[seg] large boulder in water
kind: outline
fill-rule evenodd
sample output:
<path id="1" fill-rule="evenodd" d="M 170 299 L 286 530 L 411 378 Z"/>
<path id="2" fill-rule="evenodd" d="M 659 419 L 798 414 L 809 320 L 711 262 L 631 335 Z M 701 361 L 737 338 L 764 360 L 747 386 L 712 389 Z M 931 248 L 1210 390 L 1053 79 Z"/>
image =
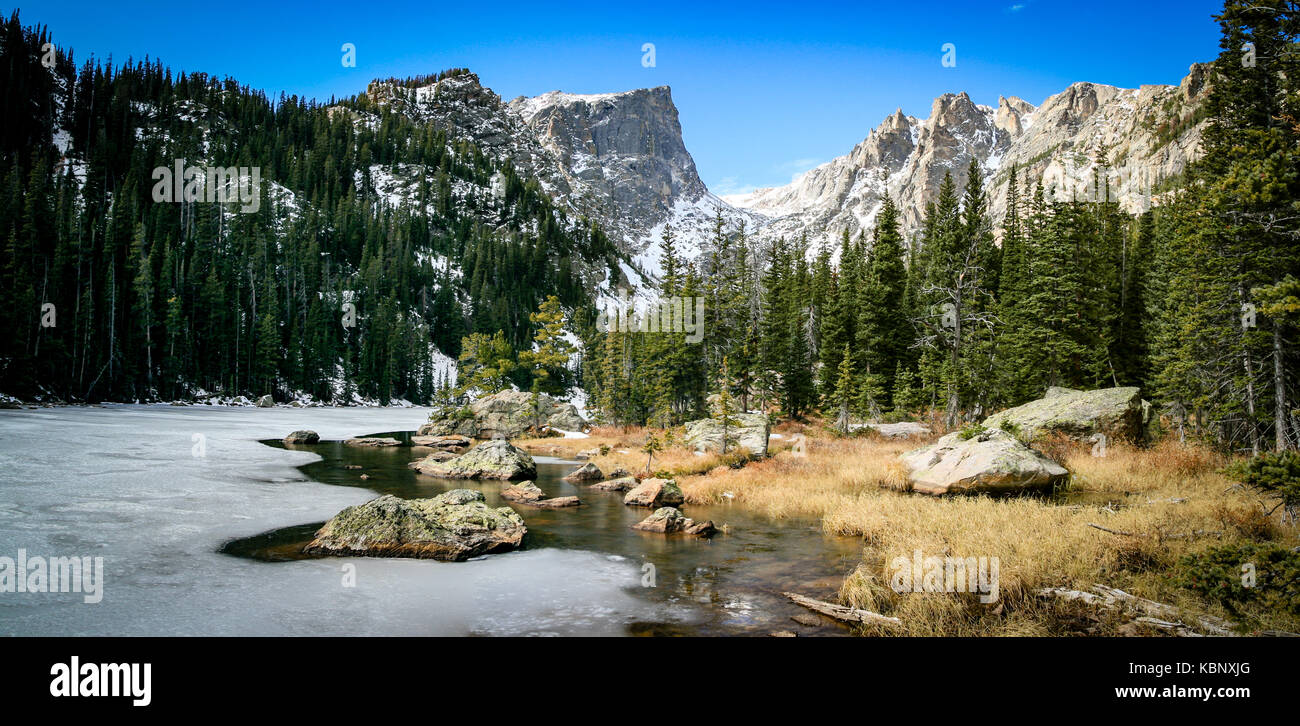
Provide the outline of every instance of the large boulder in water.
<path id="1" fill-rule="evenodd" d="M 684 501 L 684 495 L 675 480 L 652 478 L 645 480 L 627 492 L 624 498 L 624 504 L 629 506 L 658 507 L 681 505 Z"/>
<path id="2" fill-rule="evenodd" d="M 320 438 L 317 432 L 310 430 L 298 430 L 290 433 L 283 439 L 283 443 L 287 445 L 302 444 L 315 444 L 319 442 Z"/>
<path id="3" fill-rule="evenodd" d="M 764 414 L 743 413 L 730 416 L 731 424 L 727 432 L 727 452 L 733 451 L 738 448 L 746 448 L 753 456 L 762 457 L 767 455 L 770 426 L 768 417 Z M 715 417 L 686 422 L 685 440 L 687 444 L 698 451 L 723 451 L 723 422 Z"/>
<path id="4" fill-rule="evenodd" d="M 960 432 L 948 434 L 931 445 L 902 455 L 901 459 L 907 471 L 907 477 L 915 492 L 938 495 L 954 493 L 1009 492 L 1049 487 L 1066 480 L 1069 471 L 1039 452 L 1027 446 L 1010 434 L 999 429 L 988 429 L 967 438 Z"/>
<path id="5" fill-rule="evenodd" d="M 428 499 L 400 499 L 391 495 L 385 495 L 364 504 L 346 508 L 320 528 L 304 551 L 313 554 L 354 556 L 404 557 L 459 561 L 484 554 L 506 551 L 518 547 L 527 530 L 521 517 L 509 507 L 489 508 L 481 492 L 459 489 Z"/>
<path id="6" fill-rule="evenodd" d="M 599 481 L 605 479 L 605 475 L 594 463 L 588 462 L 564 477 L 564 481 L 578 483 Z"/>
<path id="7" fill-rule="evenodd" d="M 666 534 L 682 533 L 702 537 L 708 537 L 716 532 L 716 528 L 712 521 L 697 522 L 690 518 L 685 517 L 681 511 L 674 507 L 664 507 L 658 509 L 650 516 L 638 523 L 631 525 L 631 528 L 642 531 Z"/>
<path id="8" fill-rule="evenodd" d="M 1082 391 L 1052 386 L 1042 398 L 992 415 L 983 422 L 984 427 L 992 429 L 1008 426 L 1024 440 L 1031 441 L 1057 432 L 1074 438 L 1087 438 L 1099 433 L 1113 440 L 1123 440 L 1137 443 L 1143 441 L 1153 423 L 1151 406 L 1142 400 L 1140 388 L 1134 387 L 1121 387 Z"/>
<path id="9" fill-rule="evenodd" d="M 588 424 L 579 414 L 576 407 L 545 394 L 539 394 L 537 404 L 541 411 L 535 410 L 532 394 L 528 392 L 508 390 L 478 399 L 465 408 L 445 411 L 420 427 L 418 435 L 447 435 L 456 434 L 483 439 L 504 438 L 516 438 L 532 428 L 542 426 L 565 431 L 583 431 Z"/>
<path id="10" fill-rule="evenodd" d="M 536 464 L 528 453 L 515 447 L 505 440 L 494 440 L 482 443 L 458 457 L 441 462 L 433 455 L 417 462 L 412 468 L 422 473 L 437 477 L 459 479 L 498 479 L 502 480 L 531 479 L 536 476 Z"/>

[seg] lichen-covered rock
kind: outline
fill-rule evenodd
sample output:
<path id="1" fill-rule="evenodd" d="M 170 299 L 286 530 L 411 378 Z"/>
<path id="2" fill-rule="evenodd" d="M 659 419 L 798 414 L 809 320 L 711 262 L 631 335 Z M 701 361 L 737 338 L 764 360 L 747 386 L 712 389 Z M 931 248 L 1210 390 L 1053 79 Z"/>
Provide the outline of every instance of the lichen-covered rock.
<path id="1" fill-rule="evenodd" d="M 538 403 L 540 411 L 535 410 L 531 392 L 508 390 L 476 400 L 465 409 L 450 410 L 420 427 L 418 434 L 435 436 L 460 435 L 482 439 L 515 438 L 534 428 L 546 427 L 566 431 L 582 431 L 588 424 L 578 413 L 576 407 L 543 394 L 539 394 Z"/>
<path id="2" fill-rule="evenodd" d="M 528 453 L 515 447 L 505 440 L 495 440 L 482 443 L 465 453 L 451 460 L 438 461 L 428 457 L 419 461 L 414 468 L 421 473 L 437 477 L 459 479 L 496 479 L 505 480 L 534 478 L 536 474 L 536 464 Z"/>
<path id="3" fill-rule="evenodd" d="M 997 429 L 989 429 L 963 441 L 961 432 L 946 435 L 933 444 L 900 456 L 914 492 L 938 495 L 952 493 L 1009 492 L 1048 487 L 1064 481 L 1069 475 L 1068 471 L 1039 452 L 1027 446 L 1008 433 Z"/>
<path id="4" fill-rule="evenodd" d="M 684 500 L 683 493 L 674 480 L 651 478 L 643 481 L 629 491 L 624 498 L 624 504 L 631 506 L 656 507 L 674 506 L 682 504 Z"/>
<path id="5" fill-rule="evenodd" d="M 433 420 L 422 424 L 417 431 L 417 436 L 448 436 L 453 435 L 462 436 L 467 438 L 477 436 L 478 432 L 478 427 L 473 417 L 462 417 L 455 415 L 445 417 Z"/>
<path id="6" fill-rule="evenodd" d="M 536 501 L 546 498 L 544 492 L 532 481 L 523 481 L 506 488 L 501 493 L 502 498 L 513 501 L 525 502 Z"/>
<path id="7" fill-rule="evenodd" d="M 451 451 L 439 450 L 431 453 L 422 458 L 408 463 L 407 467 L 418 471 L 422 464 L 429 463 L 445 462 L 456 458 L 460 455 Z"/>
<path id="8" fill-rule="evenodd" d="M 421 446 L 442 449 L 459 453 L 469 447 L 474 442 L 469 437 L 455 434 L 449 435 L 426 435 L 418 434 L 411 437 L 410 441 L 413 446 Z"/>
<path id="9" fill-rule="evenodd" d="M 360 438 L 350 438 L 345 440 L 343 444 L 352 446 L 382 448 L 387 447 L 400 446 L 402 442 L 397 439 L 388 437 L 362 437 Z"/>
<path id="10" fill-rule="evenodd" d="M 627 491 L 637 487 L 638 481 L 633 477 L 627 476 L 594 483 L 589 486 L 593 489 L 607 491 Z"/>
<path id="11" fill-rule="evenodd" d="M 317 432 L 309 430 L 298 430 L 292 432 L 283 439 L 283 443 L 288 445 L 299 444 L 314 444 L 319 442 L 320 438 Z"/>
<path id="12" fill-rule="evenodd" d="M 742 448 L 747 449 L 754 457 L 762 457 L 767 455 L 770 426 L 768 417 L 764 414 L 745 414 L 731 415 L 732 424 L 727 432 L 727 452 Z M 720 419 L 708 418 L 686 423 L 685 442 L 698 451 L 721 451 L 723 447 L 723 427 Z"/>
<path id="13" fill-rule="evenodd" d="M 588 482 L 601 480 L 606 477 L 595 464 L 589 462 L 562 478 L 566 481 L 571 482 Z"/>
<path id="14" fill-rule="evenodd" d="M 1149 404 L 1145 405 L 1138 387 L 1122 387 L 1083 391 L 1057 387 L 1051 387 L 1043 398 L 991 415 L 982 424 L 990 429 L 1008 426 L 1023 439 L 1032 441 L 1042 436 L 1057 433 L 1083 439 L 1099 432 L 1112 439 L 1139 442 L 1144 441 L 1151 414 Z"/>
<path id="15" fill-rule="evenodd" d="M 579 506 L 583 502 L 576 496 L 563 496 L 559 497 L 529 501 L 522 501 L 518 503 L 531 507 L 552 509 Z"/>
<path id="16" fill-rule="evenodd" d="M 434 498 L 403 500 L 388 494 L 361 505 L 346 508 L 324 525 L 305 549 L 306 553 L 345 556 L 407 557 L 459 561 L 484 554 L 506 551 L 518 547 L 527 530 L 521 517 L 508 507 L 492 508 L 486 506 L 482 492 L 461 489 L 450 491 Z"/>
<path id="17" fill-rule="evenodd" d="M 909 438 L 915 436 L 925 436 L 930 434 L 930 429 L 923 424 L 912 422 L 898 422 L 896 423 L 870 423 L 860 424 L 862 428 L 872 429 L 886 438 Z"/>
<path id="18" fill-rule="evenodd" d="M 674 507 L 669 506 L 660 508 L 641 522 L 631 525 L 631 529 L 665 534 L 682 533 L 697 536 L 706 537 L 716 533 L 716 528 L 711 521 L 698 522 L 684 516 L 681 511 Z"/>
<path id="19" fill-rule="evenodd" d="M 276 406 L 273 396 L 268 394 L 262 396 L 257 400 L 256 405 L 258 407 L 262 407 L 267 408 Z"/>

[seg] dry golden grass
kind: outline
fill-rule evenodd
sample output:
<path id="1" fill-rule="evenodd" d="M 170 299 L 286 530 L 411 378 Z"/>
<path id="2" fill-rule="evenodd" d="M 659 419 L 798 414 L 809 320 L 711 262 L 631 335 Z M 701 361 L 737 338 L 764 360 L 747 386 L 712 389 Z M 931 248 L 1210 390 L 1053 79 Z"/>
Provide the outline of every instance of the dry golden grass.
<path id="1" fill-rule="evenodd" d="M 590 431 L 588 438 L 556 438 L 522 439 L 511 442 L 533 454 L 573 458 L 579 453 L 599 449 L 606 452 L 589 458 L 604 472 L 609 473 L 621 468 L 637 475 L 646 474 L 647 454 L 641 450 L 651 432 L 662 437 L 663 432 L 636 427 L 599 427 Z M 677 445 L 656 453 L 650 462 L 649 473 L 665 472 L 674 477 L 684 477 L 704 473 L 727 464 L 734 459 L 715 454 L 699 455 L 683 446 Z"/>
<path id="2" fill-rule="evenodd" d="M 1171 577 L 1182 557 L 1221 543 L 1274 540 L 1292 547 L 1300 544 L 1298 531 L 1264 515 L 1259 500 L 1218 473 L 1227 460 L 1211 452 L 1166 441 L 1148 449 L 1111 444 L 1103 457 L 1093 456 L 1089 447 L 1058 440 L 1041 445 L 1071 471 L 1074 479 L 1066 493 L 1011 497 L 969 496 L 935 498 L 909 493 L 897 455 L 929 441 L 831 437 L 820 428 L 783 425 L 776 430 L 784 437 L 772 440 L 773 455 L 740 468 L 726 468 L 719 456 L 701 457 L 679 446 L 656 455 L 652 471 L 673 471 L 689 503 L 719 503 L 729 500 L 773 517 L 820 517 L 827 532 L 863 538 L 863 563 L 845 579 L 840 593 L 844 603 L 901 618 L 905 626 L 889 633 L 915 635 L 1036 635 L 1133 633 L 1120 629 L 1131 617 L 1122 619 L 1084 606 L 1045 601 L 1033 593 L 1040 587 L 1059 586 L 1087 590 L 1096 582 L 1198 613 L 1227 617 L 1219 607 L 1175 586 Z M 999 558 L 999 596 L 996 603 L 982 604 L 973 594 L 897 593 L 890 587 L 891 562 L 919 550 L 926 556 Z M 607 444 L 610 453 L 593 459 L 605 472 L 620 467 L 638 473 L 645 467 L 644 429 L 604 429 L 587 439 L 543 439 L 519 443 L 541 454 L 551 445 L 575 452 Z M 1251 626 L 1296 631 L 1300 624 L 1284 613 L 1251 613 Z M 803 456 L 791 451 L 792 435 L 806 435 Z M 886 634 L 881 629 L 865 627 L 864 632 Z"/>

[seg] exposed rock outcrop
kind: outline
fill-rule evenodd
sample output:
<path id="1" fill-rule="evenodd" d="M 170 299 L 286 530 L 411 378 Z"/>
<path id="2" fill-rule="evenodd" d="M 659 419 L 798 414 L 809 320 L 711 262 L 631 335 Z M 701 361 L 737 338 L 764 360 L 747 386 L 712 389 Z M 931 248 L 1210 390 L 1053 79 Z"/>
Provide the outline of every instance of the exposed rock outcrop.
<path id="1" fill-rule="evenodd" d="M 1052 386 L 1043 398 L 994 414 L 986 419 L 982 425 L 991 429 L 1008 426 L 1023 439 L 1031 441 L 1046 435 L 1058 433 L 1077 438 L 1086 438 L 1099 433 L 1113 440 L 1140 442 L 1145 439 L 1152 415 L 1151 406 L 1142 400 L 1140 389 L 1136 387 L 1122 387 L 1082 391 Z"/>
<path id="2" fill-rule="evenodd" d="M 314 444 L 319 442 L 320 438 L 317 432 L 309 430 L 297 430 L 289 434 L 283 439 L 283 443 L 287 445 L 302 444 Z"/>
<path id="3" fill-rule="evenodd" d="M 712 521 L 697 522 L 690 518 L 685 517 L 681 511 L 674 507 L 661 507 L 641 522 L 631 525 L 632 529 L 649 532 L 668 534 L 681 533 L 695 536 L 706 537 L 716 533 L 716 528 Z"/>
<path id="4" fill-rule="evenodd" d="M 460 453 L 467 449 L 474 442 L 469 437 L 456 434 L 438 436 L 417 434 L 410 439 L 412 445 L 434 448 Z"/>
<path id="5" fill-rule="evenodd" d="M 767 455 L 770 428 L 769 419 L 765 414 L 744 413 L 731 415 L 733 424 L 727 432 L 728 452 L 745 447 L 753 456 L 762 457 Z M 722 422 L 714 417 L 687 422 L 685 426 L 686 430 L 685 438 L 687 445 L 698 451 L 722 451 L 723 429 Z"/>
<path id="6" fill-rule="evenodd" d="M 674 480 L 651 478 L 643 481 L 638 485 L 632 488 L 624 497 L 624 504 L 631 506 L 653 507 L 676 506 L 684 503 L 684 495 Z"/>
<path id="7" fill-rule="evenodd" d="M 512 501 L 523 502 L 528 502 L 537 501 L 545 498 L 544 492 L 532 481 L 523 481 L 506 488 L 501 492 L 502 498 Z"/>
<path id="8" fill-rule="evenodd" d="M 925 425 L 914 422 L 900 422 L 896 423 L 865 423 L 853 428 L 865 428 L 874 430 L 882 436 L 889 438 L 907 438 L 915 436 L 925 436 L 931 433 L 930 429 Z"/>
<path id="9" fill-rule="evenodd" d="M 362 437 L 345 439 L 344 444 L 350 446 L 380 448 L 387 447 L 400 446 L 402 442 L 397 439 L 388 437 Z"/>
<path id="10" fill-rule="evenodd" d="M 461 489 L 450 491 L 434 498 L 403 500 L 388 494 L 361 505 L 346 508 L 324 525 L 305 549 L 306 553 L 345 556 L 407 557 L 459 561 L 484 554 L 506 551 L 518 547 L 527 530 L 521 517 L 508 507 L 492 508 L 486 506 L 482 492 Z"/>
<path id="11" fill-rule="evenodd" d="M 543 394 L 539 395 L 540 413 L 534 410 L 532 393 L 508 390 L 476 400 L 465 409 L 448 411 L 442 416 L 426 423 L 419 428 L 418 435 L 434 437 L 456 435 L 484 439 L 519 437 L 531 428 L 541 425 L 565 431 L 582 431 L 588 424 L 578 413 L 576 407 Z"/>
<path id="12" fill-rule="evenodd" d="M 602 480 L 606 477 L 601 470 L 593 463 L 588 462 L 569 474 L 562 478 L 566 481 L 577 483 L 590 482 Z"/>
<path id="13" fill-rule="evenodd" d="M 901 455 L 913 491 L 936 495 L 955 493 L 1010 492 L 1049 487 L 1065 481 L 1069 474 L 1067 470 L 1006 432 L 998 429 L 989 429 L 965 439 L 960 431 L 946 435 L 932 445 Z"/>
<path id="14" fill-rule="evenodd" d="M 421 473 L 437 477 L 459 479 L 497 479 L 501 480 L 528 479 L 536 477 L 536 465 L 528 453 L 515 447 L 505 440 L 495 440 L 482 443 L 465 453 L 451 460 L 439 461 L 431 456 L 417 462 L 414 468 Z"/>
<path id="15" fill-rule="evenodd" d="M 605 491 L 627 491 L 633 489 L 638 485 L 638 481 L 634 477 L 629 476 L 593 483 L 589 488 Z"/>

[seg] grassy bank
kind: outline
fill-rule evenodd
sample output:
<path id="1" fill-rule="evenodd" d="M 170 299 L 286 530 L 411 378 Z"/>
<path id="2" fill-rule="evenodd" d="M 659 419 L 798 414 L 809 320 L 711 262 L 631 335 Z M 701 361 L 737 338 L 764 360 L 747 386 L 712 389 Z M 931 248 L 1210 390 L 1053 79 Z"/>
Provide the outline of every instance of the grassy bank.
<path id="1" fill-rule="evenodd" d="M 899 618 L 902 627 L 863 626 L 865 633 L 921 635 L 1159 635 L 1166 631 L 1134 622 L 1134 614 L 1119 615 L 1088 605 L 1042 598 L 1035 591 L 1049 586 L 1085 590 L 1098 583 L 1180 608 L 1189 617 L 1206 614 L 1234 620 L 1244 632 L 1264 630 L 1300 631 L 1300 618 L 1282 608 L 1244 601 L 1232 612 L 1185 586 L 1192 569 L 1184 558 L 1218 547 L 1263 543 L 1300 547 L 1300 531 L 1265 513 L 1260 497 L 1219 473 L 1227 460 L 1210 452 L 1165 441 L 1147 450 L 1111 444 L 1104 457 L 1094 457 L 1088 447 L 1055 440 L 1039 447 L 1072 471 L 1070 487 L 1055 494 L 1009 497 L 969 496 L 937 498 L 909 493 L 896 456 L 927 442 L 918 439 L 836 438 L 815 428 L 779 427 L 771 458 L 742 465 L 712 453 L 702 457 L 679 446 L 657 454 L 649 470 L 675 475 L 690 503 L 730 503 L 749 507 L 773 517 L 819 516 L 828 532 L 863 539 L 863 562 L 843 580 L 842 603 Z M 890 586 L 891 562 L 920 550 L 924 556 L 999 558 L 998 600 L 986 604 L 970 593 L 898 593 Z M 645 469 L 644 430 L 606 430 L 585 439 L 550 439 L 522 442 L 535 452 L 568 455 L 603 446 L 606 453 L 592 458 L 605 472 L 621 467 L 636 473 Z M 793 435 L 805 435 L 801 453 L 790 449 Z"/>

